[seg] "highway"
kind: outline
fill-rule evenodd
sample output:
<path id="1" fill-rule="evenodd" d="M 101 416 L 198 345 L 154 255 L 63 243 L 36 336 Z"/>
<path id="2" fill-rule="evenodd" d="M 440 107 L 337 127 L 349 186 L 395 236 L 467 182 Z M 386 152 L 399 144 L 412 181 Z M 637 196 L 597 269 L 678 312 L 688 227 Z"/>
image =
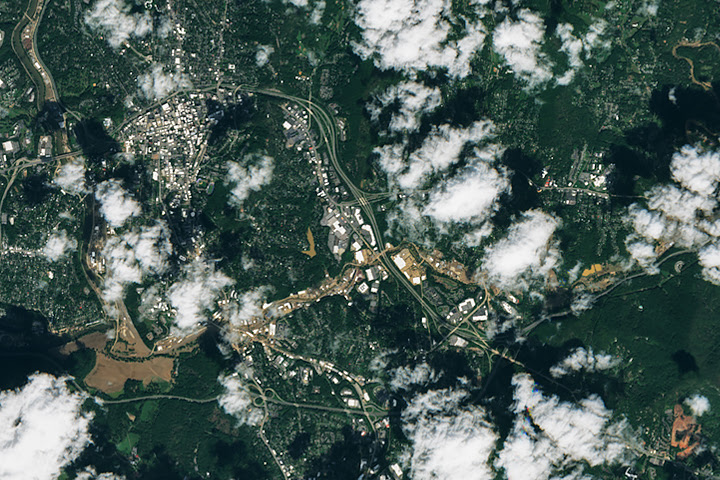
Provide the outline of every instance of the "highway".
<path id="1" fill-rule="evenodd" d="M 234 88 L 233 97 L 241 90 L 246 92 L 279 98 L 296 103 L 303 107 L 316 122 L 333 167 L 354 197 L 357 203 L 368 220 L 379 248 L 381 249 L 385 244 L 372 207 L 368 197 L 376 199 L 378 194 L 366 192 L 356 186 L 343 169 L 339 161 L 337 143 L 338 134 L 334 117 L 326 112 L 323 108 L 311 101 L 275 90 L 256 88 L 242 85 Z M 426 315 L 436 321 L 442 319 L 433 306 L 429 304 L 407 279 L 388 256 L 384 250 L 380 250 L 378 258 L 386 269 L 393 275 L 418 302 Z"/>
<path id="2" fill-rule="evenodd" d="M 247 391 L 249 397 L 270 403 L 297 408 L 348 414 L 351 415 L 366 415 L 362 410 L 354 409 L 330 407 L 321 405 L 286 401 L 280 398 L 273 392 L 274 396 L 270 397 L 263 394 Z M 192 403 L 205 404 L 218 401 L 220 395 L 207 398 L 195 398 L 173 395 L 158 394 L 146 396 L 116 400 L 109 400 L 97 399 L 104 404 L 124 404 L 154 400 L 177 400 Z M 387 416 L 387 412 L 370 412 L 371 415 L 377 418 L 381 418 Z"/>
<path id="3" fill-rule="evenodd" d="M 17 169 L 23 169 L 41 164 L 46 164 L 55 161 L 77 156 L 82 154 L 82 150 L 76 150 L 59 155 L 29 160 L 25 158 L 21 158 L 16 161 L 16 163 L 9 167 L 4 168 L 0 168 L 0 176 L 4 176 L 6 173 L 11 172 Z M 18 161 L 24 161 L 24 163 L 17 165 Z"/>
<path id="4" fill-rule="evenodd" d="M 39 110 L 45 101 L 59 101 L 56 85 L 49 71 L 43 62 L 37 49 L 37 31 L 48 2 L 44 0 L 30 0 L 22 18 L 15 27 L 11 36 L 11 46 L 27 73 L 31 78 L 36 87 L 36 102 Z M 31 36 L 30 50 L 26 50 L 22 42 L 23 33 L 28 29 Z"/>

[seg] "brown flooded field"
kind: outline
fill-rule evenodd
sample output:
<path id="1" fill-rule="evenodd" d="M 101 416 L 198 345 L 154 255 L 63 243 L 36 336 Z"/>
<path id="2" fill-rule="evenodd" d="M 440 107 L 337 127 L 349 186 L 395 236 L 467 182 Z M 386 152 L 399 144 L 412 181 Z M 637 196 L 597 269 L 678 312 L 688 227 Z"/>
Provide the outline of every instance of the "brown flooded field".
<path id="1" fill-rule="evenodd" d="M 166 357 L 158 357 L 138 362 L 126 362 L 115 360 L 103 354 L 98 351 L 95 365 L 91 372 L 85 377 L 84 381 L 88 386 L 109 394 L 122 391 L 126 380 L 131 379 L 142 381 L 145 386 L 154 381 L 162 381 L 171 382 L 173 371 L 173 359 Z"/>
<path id="2" fill-rule="evenodd" d="M 89 348 L 98 351 L 102 351 L 108 341 L 106 334 L 98 332 L 94 332 L 83 336 L 74 341 L 69 342 L 58 349 L 59 353 L 63 355 L 68 355 L 82 348 Z"/>
<path id="3" fill-rule="evenodd" d="M 105 333 L 95 332 L 82 336 L 76 341 L 84 346 L 84 347 L 100 351 L 104 348 L 108 341 L 108 337 Z"/>

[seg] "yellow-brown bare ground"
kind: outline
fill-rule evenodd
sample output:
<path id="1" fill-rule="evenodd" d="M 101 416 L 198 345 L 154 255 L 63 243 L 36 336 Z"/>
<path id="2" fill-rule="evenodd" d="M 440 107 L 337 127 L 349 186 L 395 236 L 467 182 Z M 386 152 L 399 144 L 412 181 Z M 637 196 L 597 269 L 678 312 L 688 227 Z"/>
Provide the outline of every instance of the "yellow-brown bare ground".
<path id="1" fill-rule="evenodd" d="M 312 258 L 317 255 L 316 254 L 314 238 L 311 229 L 310 230 L 309 226 L 306 234 L 308 243 L 309 243 L 309 249 L 301 252 L 306 255 L 307 255 L 311 258 Z"/>
<path id="2" fill-rule="evenodd" d="M 77 338 L 77 342 L 88 348 L 100 351 L 104 348 L 108 341 L 108 337 L 104 333 L 98 332 L 94 332 L 83 336 L 78 339 Z"/>
<path id="3" fill-rule="evenodd" d="M 126 362 L 113 359 L 97 351 L 96 363 L 93 369 L 85 378 L 85 382 L 88 386 L 109 394 L 122 391 L 126 380 L 131 379 L 142 381 L 144 386 L 153 381 L 164 381 L 168 382 L 172 381 L 173 365 L 173 359 L 166 357 L 159 357 L 137 362 Z"/>
<path id="4" fill-rule="evenodd" d="M 83 347 L 100 351 L 104 348 L 108 341 L 107 337 L 104 333 L 95 332 L 87 334 L 75 340 L 65 344 L 57 350 L 63 355 L 68 355 L 78 350 Z"/>

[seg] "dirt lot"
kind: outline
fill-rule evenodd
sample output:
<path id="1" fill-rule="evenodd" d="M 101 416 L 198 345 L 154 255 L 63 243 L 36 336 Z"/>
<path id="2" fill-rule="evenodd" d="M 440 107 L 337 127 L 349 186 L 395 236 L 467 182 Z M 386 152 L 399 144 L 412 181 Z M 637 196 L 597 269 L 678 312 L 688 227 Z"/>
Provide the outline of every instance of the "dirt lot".
<path id="1" fill-rule="evenodd" d="M 88 386 L 109 394 L 121 391 L 126 380 L 131 379 L 142 381 L 145 386 L 151 382 L 160 380 L 168 382 L 172 381 L 173 367 L 173 359 L 165 357 L 155 357 L 148 360 L 137 362 L 125 362 L 112 359 L 97 351 L 96 363 L 92 371 L 85 377 L 84 381 Z"/>
<path id="2" fill-rule="evenodd" d="M 108 341 L 108 337 L 105 333 L 95 332 L 83 336 L 78 339 L 77 342 L 88 348 L 100 351 L 104 348 Z"/>
<path id="3" fill-rule="evenodd" d="M 100 351 L 104 348 L 108 341 L 106 334 L 98 332 L 94 332 L 83 336 L 74 341 L 68 343 L 59 348 L 59 353 L 63 355 L 68 355 L 84 347 Z"/>
<path id="4" fill-rule="evenodd" d="M 151 351 L 142 340 L 127 311 L 123 302 L 116 302 L 116 307 L 119 312 L 119 318 L 116 330 L 116 338 L 110 350 L 113 355 L 128 358 L 145 358 L 150 356 Z"/>

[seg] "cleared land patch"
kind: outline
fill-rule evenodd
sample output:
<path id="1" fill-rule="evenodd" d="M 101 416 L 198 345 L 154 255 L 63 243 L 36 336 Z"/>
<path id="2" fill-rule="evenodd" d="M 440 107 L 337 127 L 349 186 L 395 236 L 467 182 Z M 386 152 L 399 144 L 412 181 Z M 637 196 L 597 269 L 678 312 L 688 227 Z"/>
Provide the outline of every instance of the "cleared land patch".
<path id="1" fill-rule="evenodd" d="M 173 359 L 166 357 L 156 357 L 140 362 L 125 362 L 113 359 L 103 354 L 98 351 L 95 366 L 85 378 L 86 385 L 108 394 L 121 392 L 127 379 L 142 381 L 145 386 L 154 381 L 160 381 L 171 382 L 173 371 Z"/>

